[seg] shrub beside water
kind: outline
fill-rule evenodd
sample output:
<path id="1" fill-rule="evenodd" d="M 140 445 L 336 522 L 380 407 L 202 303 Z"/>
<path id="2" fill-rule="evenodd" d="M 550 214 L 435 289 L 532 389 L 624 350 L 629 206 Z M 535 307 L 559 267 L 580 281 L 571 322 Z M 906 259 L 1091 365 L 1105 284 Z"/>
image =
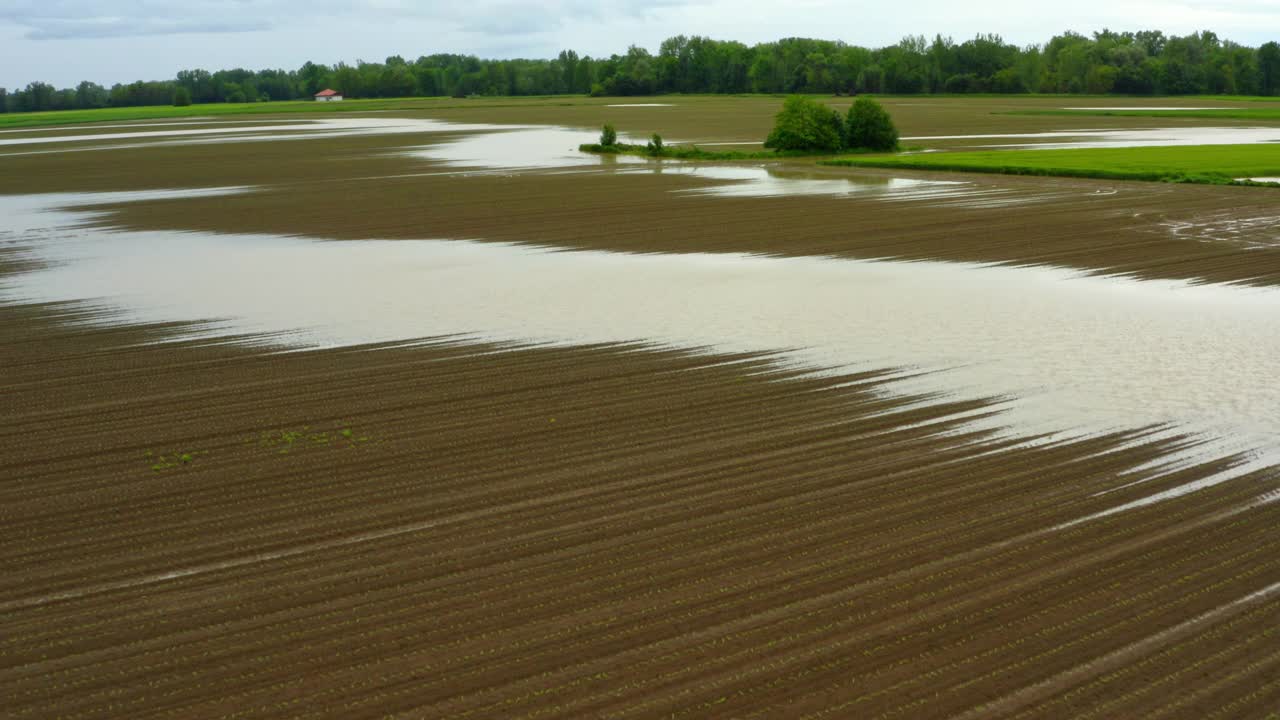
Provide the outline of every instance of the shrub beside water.
<path id="1" fill-rule="evenodd" d="M 889 115 L 879 103 L 868 97 L 860 97 L 855 101 L 846 118 L 841 118 L 838 112 L 815 100 L 804 96 L 792 96 L 787 99 L 765 144 L 766 148 L 783 151 L 796 151 L 836 153 L 845 150 L 892 151 L 898 148 L 899 134 Z"/>
<path id="2" fill-rule="evenodd" d="M 850 149 L 861 149 L 884 152 L 897 150 L 899 143 L 899 134 L 890 116 L 879 103 L 868 97 L 859 97 L 850 109 L 845 124 L 845 146 Z"/>
<path id="3" fill-rule="evenodd" d="M 665 157 L 681 159 L 760 159 L 785 155 L 837 154 L 843 151 L 864 152 L 888 152 L 899 150 L 899 134 L 890 116 L 880 104 L 868 97 L 858 97 L 845 118 L 839 112 L 812 98 L 797 95 L 787 98 L 775 121 L 775 126 L 764 144 L 767 152 L 707 152 L 694 147 L 667 147 L 659 134 L 654 133 L 646 145 L 630 145 L 619 143 L 616 130 L 610 123 L 603 126 L 599 143 L 579 146 L 582 151 L 608 154 L 643 154 L 653 157 Z"/>
<path id="4" fill-rule="evenodd" d="M 775 126 L 764 144 L 767 149 L 790 151 L 807 151 L 838 152 L 844 145 L 843 122 L 838 112 L 810 98 L 802 96 L 787 97 L 782 110 L 776 115 Z"/>

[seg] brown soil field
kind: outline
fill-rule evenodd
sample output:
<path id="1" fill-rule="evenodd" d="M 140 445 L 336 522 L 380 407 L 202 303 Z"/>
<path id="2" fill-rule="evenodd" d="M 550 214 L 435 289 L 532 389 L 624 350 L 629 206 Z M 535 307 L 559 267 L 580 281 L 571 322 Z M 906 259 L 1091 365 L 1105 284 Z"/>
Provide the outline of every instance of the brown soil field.
<path id="1" fill-rule="evenodd" d="M 714 96 L 695 95 L 652 98 L 573 98 L 426 99 L 398 101 L 394 110 L 372 111 L 371 116 L 426 117 L 454 122 L 556 125 L 597 128 L 606 122 L 642 137 L 656 131 L 671 139 L 688 142 L 763 141 L 783 100 L 781 96 Z M 1089 127 L 1098 129 L 1197 126 L 1258 126 L 1257 121 L 1195 119 L 1191 118 L 1075 117 L 1011 115 L 1006 113 L 1029 110 L 1055 110 L 1071 107 L 1169 107 L 1274 108 L 1274 103 L 1192 98 L 968 97 L 884 97 L 877 98 L 889 109 L 904 136 L 1045 132 Z M 258 124 L 304 122 L 310 119 L 359 117 L 362 112 L 336 106 L 333 113 L 259 114 L 210 118 L 173 118 L 150 121 L 125 121 L 77 126 L 23 128 L 8 131 L 1 137 L 36 136 L 43 134 L 90 134 L 106 132 L 105 125 L 216 121 Z M 834 109 L 846 112 L 853 100 L 846 96 L 822 99 Z M 659 103 L 670 107 L 615 107 L 634 103 Z"/>
<path id="2" fill-rule="evenodd" d="M 765 358 L 698 356 L 639 348 L 507 349 L 433 345 L 300 353 L 254 353 L 232 345 L 150 344 L 175 328 L 82 329 L 92 309 L 29 306 L 4 309 L 5 423 L 23 431 L 4 453 L 3 633 L 0 684 L 9 717 L 597 717 L 894 716 L 1066 717 L 1093 711 L 1147 717 L 1257 716 L 1275 705 L 1274 666 L 1280 595 L 1247 596 L 1279 583 L 1280 504 L 1255 501 L 1280 486 L 1276 472 L 1258 472 L 1179 499 L 1066 528 L 1054 527 L 1221 469 L 1221 462 L 1173 472 L 1141 468 L 1176 447 L 1136 432 L 1027 448 L 965 429 L 959 415 L 983 410 L 983 404 L 938 404 L 914 411 L 876 391 L 876 375 L 808 379 L 771 367 Z M 1216 683 L 1180 706 L 1159 688 L 1189 675 Z M 281 454 L 280 431 L 330 435 Z M 156 455 L 194 453 L 192 463 L 155 472 Z"/>
<path id="3" fill-rule="evenodd" d="M 804 159 L 768 164 L 774 171 L 827 179 L 907 177 L 970 182 L 971 191 L 951 199 L 904 200 L 891 196 L 876 200 L 827 196 L 719 197 L 680 192 L 724 183 L 609 162 L 572 168 L 579 174 L 465 169 L 407 154 L 404 150 L 454 142 L 467 134 L 427 133 L 266 142 L 224 143 L 0 156 L 7 172 L 0 176 L 0 193 L 106 191 L 254 185 L 263 191 L 238 196 L 126 204 L 111 222 L 128 228 L 295 234 L 334 239 L 463 238 L 628 251 L 735 251 L 777 254 L 1047 264 L 1136 277 L 1271 285 L 1280 277 L 1279 214 L 1274 190 L 1266 188 L 1183 186 L 1150 183 L 819 168 Z M 672 108 L 609 108 L 601 101 L 451 104 L 417 116 L 454 121 L 503 124 L 540 123 L 589 129 L 607 120 L 638 136 L 656 129 L 719 142 L 764 137 L 779 102 L 773 98 L 697 98 L 674 98 Z M 906 135 L 1058 131 L 1079 127 L 1079 118 L 993 114 L 1012 109 L 1077 104 L 1063 99 L 993 100 L 887 100 Z M 1233 124 L 1214 120 L 1089 117 L 1091 128 Z M 14 146 L 21 151 L 52 146 Z"/>
<path id="4" fill-rule="evenodd" d="M 607 121 L 622 131 L 645 137 L 654 132 L 682 142 L 762 141 L 769 134 L 782 97 L 755 96 L 747 97 L 671 96 L 660 98 L 610 98 L 549 103 L 545 101 L 440 102 L 424 106 L 423 115 L 449 121 L 491 123 L 526 123 L 597 128 Z M 886 97 L 881 99 L 905 137 L 968 134 L 1030 133 L 1087 128 L 1099 129 L 1198 126 L 1257 126 L 1257 121 L 1191 119 L 1187 118 L 1079 117 L 1009 115 L 1013 111 L 1043 109 L 1049 110 L 1072 106 L 1165 106 L 1263 108 L 1274 107 L 1274 103 L 1183 99 L 1101 101 L 1063 98 L 936 98 Z M 847 97 L 824 100 L 833 108 L 846 113 L 853 100 Z M 651 102 L 671 104 L 667 107 L 618 108 L 610 105 Z"/>
<path id="5" fill-rule="evenodd" d="M 1051 179 L 963 177 L 973 185 L 972 194 L 952 199 L 851 199 L 836 197 L 716 197 L 672 192 L 712 186 L 712 182 L 691 177 L 605 172 L 585 178 L 580 174 L 448 174 L 364 180 L 307 181 L 241 196 L 127 204 L 109 222 L 129 228 L 291 234 L 337 239 L 477 238 L 591 249 L 648 252 L 745 252 L 784 255 L 823 255 L 860 258 L 930 259 L 1058 266 L 1138 277 L 1271 285 L 1280 282 L 1280 246 L 1275 239 L 1280 220 L 1275 192 L 1265 188 L 1227 188 Z M 812 177 L 841 178 L 843 170 L 805 170 Z M 862 170 L 861 176 L 889 176 Z"/>
<path id="6" fill-rule="evenodd" d="M 1200 441 L 1145 427 L 1075 439 L 1016 439 L 972 428 L 967 419 L 1000 413 L 1000 399 L 909 398 L 885 391 L 893 369 L 819 377 L 760 356 L 683 352 L 647 346 L 523 347 L 465 344 L 443 337 L 372 347 L 286 352 L 276 337 L 176 340 L 190 325 L 114 325 L 109 304 L 0 305 L 0 420 L 15 431 L 0 453 L 0 714 L 14 718 L 1068 718 L 1277 718 L 1280 704 L 1280 468 L 1256 469 L 1189 494 L 1114 514 L 1106 511 L 1240 466 L 1246 455 L 1169 460 Z M 707 178 L 610 168 L 565 172 L 459 171 L 397 151 L 453 138 L 436 134 L 145 148 L 0 157 L 0 194 L 254 185 L 254 194 L 117 205 L 102 222 L 125 228 L 297 234 L 325 238 L 461 238 L 635 251 L 701 251 L 1048 264 L 1143 277 L 1272 285 L 1280 275 L 1274 201 L 1266 190 L 972 177 L 975 195 L 946 201 L 829 197 L 716 197 L 671 191 L 711 187 Z M 606 116 L 634 133 L 644 128 L 586 100 L 579 105 L 446 106 L 422 112 L 443 119 L 592 126 Z M 698 99 L 696 115 L 657 129 L 730 140 L 768 118 L 776 99 Z M 970 116 L 1008 124 L 985 101 L 936 112 L 940 126 Z M 19 246 L 0 245 L 0 279 L 31 269 Z M 1015 118 L 1045 128 L 1063 118 Z"/>

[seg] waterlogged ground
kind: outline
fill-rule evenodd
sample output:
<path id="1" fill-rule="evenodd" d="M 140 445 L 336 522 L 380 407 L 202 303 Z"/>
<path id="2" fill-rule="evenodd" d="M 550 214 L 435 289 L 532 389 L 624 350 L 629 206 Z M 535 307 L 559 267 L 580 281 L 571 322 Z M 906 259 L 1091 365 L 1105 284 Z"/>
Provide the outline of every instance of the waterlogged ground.
<path id="1" fill-rule="evenodd" d="M 451 123 L 428 119 L 380 117 L 374 114 L 355 117 L 313 119 L 264 123 L 252 123 L 245 121 L 229 121 L 178 123 L 149 123 L 109 126 L 92 126 L 93 131 L 81 132 L 41 129 L 7 131 L 20 136 L 0 138 L 0 146 L 45 146 L 29 152 L 48 153 L 94 150 L 116 150 L 147 147 L 299 140 L 319 140 L 358 136 L 398 135 L 509 129 L 509 125 L 470 124 Z M 96 132 L 113 127 L 123 132 Z M 141 144 L 130 144 L 123 141 L 145 141 Z M 15 154 L 0 150 L 0 156 Z"/>
<path id="2" fill-rule="evenodd" d="M 975 199 L 991 195 L 991 190 L 973 188 L 971 184 L 960 181 L 935 181 L 918 179 L 874 176 L 835 176 L 806 169 L 762 165 L 730 167 L 722 166 L 675 165 L 646 171 L 674 175 L 683 175 L 725 182 L 702 188 L 685 191 L 690 194 L 725 197 L 776 197 L 799 196 L 864 197 L 903 200 L 952 200 L 960 198 Z"/>
<path id="3" fill-rule="evenodd" d="M 533 129 L 508 129 L 482 134 L 470 134 L 458 139 L 410 151 L 408 156 L 444 162 L 447 166 L 460 168 L 515 169 L 535 170 L 576 166 L 609 167 L 621 164 L 645 164 L 645 159 L 631 156 L 599 156 L 579 151 L 579 146 L 600 141 L 598 132 L 561 128 L 537 128 Z M 619 138 L 623 142 L 635 142 L 639 140 L 624 135 Z"/>
<path id="4" fill-rule="evenodd" d="M 1164 424 L 1228 439 L 1232 450 L 1259 450 L 1270 462 L 1280 458 L 1280 385 L 1273 381 L 1280 351 L 1280 290 L 1092 277 L 1066 270 L 933 262 L 875 262 L 828 258 L 775 258 L 734 254 L 628 254 L 452 240 L 320 242 L 300 237 L 115 231 L 90 224 L 95 215 L 60 207 L 174 198 L 173 193 L 129 195 L 8 197 L 0 201 L 8 246 L 21 248 L 42 269 L 12 278 L 3 296 L 10 302 L 61 302 L 89 300 L 113 307 L 118 322 L 167 323 L 213 319 L 223 322 L 217 333 L 269 335 L 298 347 L 335 347 L 454 335 L 484 342 L 571 345 L 636 342 L 728 353 L 785 352 L 787 360 L 813 368 L 857 369 L 906 368 L 929 373 L 903 385 L 911 393 L 1011 399 L 1009 413 L 999 419 L 1023 434 L 1104 431 Z M 759 178 L 746 169 L 709 174 L 732 181 L 708 194 L 867 193 L 945 193 L 963 185 L 888 180 L 862 186 L 843 180 Z"/>
<path id="5" fill-rule="evenodd" d="M 952 149 L 968 148 L 1045 149 L 1152 147 L 1267 144 L 1280 142 L 1280 128 L 1270 127 L 1184 127 L 1178 128 L 1098 129 L 1063 130 L 1050 132 L 919 136 L 904 137 L 903 142 L 924 144 L 945 140 Z"/>
<path id="6" fill-rule="evenodd" d="M 1009 409 L 995 421 L 1022 433 L 1091 433 L 1160 425 L 1217 439 L 1207 453 L 1229 448 L 1273 460 L 1280 445 L 1280 387 L 1271 382 L 1280 352 L 1280 293 L 1274 290 L 1089 276 L 1065 268 L 988 266 L 974 263 L 861 261 L 823 257 L 780 258 L 742 254 L 563 252 L 554 247 L 421 236 L 410 241 L 323 242 L 281 235 L 126 232 L 102 226 L 97 215 L 67 207 L 251 194 L 252 188 L 195 192 L 4 197 L 5 243 L 40 269 L 12 279 L 5 290 L 9 302 L 98 301 L 129 323 L 165 323 L 217 320 L 220 333 L 278 336 L 299 347 L 335 347 L 437 336 L 467 337 L 479 341 L 562 345 L 635 342 L 720 352 L 785 353 L 788 360 L 812 368 L 865 369 L 902 368 L 925 372 L 903 386 L 905 393 L 1008 399 Z M 699 179 L 700 187 L 669 190 L 671 197 L 769 198 L 818 197 L 989 209 L 1028 202 L 1004 189 L 975 183 L 829 171 L 788 164 L 697 164 L 586 154 L 576 146 L 595 140 L 594 132 L 570 128 L 449 124 L 430 119 L 367 117 L 231 125 L 215 129 L 138 125 L 137 132 L 58 136 L 65 141 L 153 137 L 162 142 L 229 142 L 345 136 L 446 133 L 443 139 L 400 154 L 468 172 L 584 171 Z M 1267 140 L 1277 129 L 1190 128 L 1177 130 L 1066 131 L 1022 135 L 1070 139 L 1079 144 Z M 1237 228 L 1238 219 L 1218 223 L 1169 223 L 1172 235 L 1221 242 L 1208 226 Z M 939 136 L 942 141 L 987 136 Z"/>
<path id="7" fill-rule="evenodd" d="M 490 138 L 489 154 L 532 162 L 525 150 L 555 146 L 554 132 L 575 141 L 569 148 L 597 140 L 599 133 L 529 124 L 521 115 L 488 112 L 482 117 L 500 122 L 445 121 L 437 118 L 392 116 L 376 112 L 351 112 L 339 117 L 237 120 L 195 118 L 183 121 L 126 123 L 59 128 L 33 128 L 0 131 L 0 156 L 138 147 L 253 142 L 281 140 L 318 140 L 357 136 L 400 135 L 527 129 L 542 135 L 521 143 L 513 136 Z M 917 113 L 928 119 L 933 104 L 908 101 L 901 106 L 908 116 L 903 142 L 956 149 L 996 147 L 1027 148 L 1181 146 L 1280 142 L 1280 128 L 1237 125 L 1217 127 L 1200 124 L 1152 128 L 1152 119 L 1120 119 L 1127 127 L 1061 128 L 1033 132 L 1001 131 L 947 133 L 911 131 L 938 129 L 933 123 L 913 121 Z M 683 108 L 670 104 L 630 103 L 597 106 L 598 117 L 613 119 L 609 112 L 651 108 L 652 114 L 622 113 L 617 120 L 624 126 L 651 128 L 642 132 L 624 133 L 623 141 L 643 143 L 650 131 L 661 131 L 669 144 L 692 143 L 707 147 L 759 145 L 765 129 L 750 125 L 751 133 L 716 119 L 724 128 L 721 135 L 690 129 L 675 114 Z M 958 122 L 955 127 L 984 127 L 1001 116 L 991 115 L 978 122 Z M 1031 124 L 1035 118 L 1011 118 L 1000 122 Z M 1148 110 L 1194 110 L 1211 108 L 1163 107 Z M 766 123 L 772 112 L 761 112 L 759 120 Z M 1056 126 L 1072 121 L 1059 117 Z M 1143 107 L 1094 109 L 1145 109 Z M 477 151 L 462 150 L 468 156 Z"/>
<path id="8" fill-rule="evenodd" d="M 1159 424 L 1215 435 L 1234 448 L 1272 454 L 1280 445 L 1280 387 L 1270 382 L 1280 351 L 1280 296 L 1277 291 L 1092 277 L 1053 267 L 999 267 L 949 262 L 870 262 L 818 257 L 775 258 L 735 254 L 564 253 L 552 247 L 425 238 L 409 242 L 317 242 L 297 236 L 122 232 L 93 225 L 94 215 L 67 211 L 70 206 L 173 199 L 183 193 L 5 197 L 6 241 L 43 269 L 17 277 L 5 291 L 10 301 L 62 302 L 88 299 L 109 304 L 130 322 L 221 321 L 222 331 L 286 337 L 297 346 L 328 347 L 449 335 L 493 342 L 576 344 L 633 342 L 730 352 L 787 352 L 791 360 L 816 368 L 908 368 L 930 371 L 910 391 L 1011 399 L 1007 421 L 1023 433 L 1094 432 Z M 214 133 L 219 141 L 331 137 L 337 134 L 451 133 L 448 139 L 410 151 L 407 155 L 470 171 L 585 169 L 692 177 L 712 183 L 671 193 L 733 198 L 809 196 L 999 206 L 1007 190 L 953 181 L 828 172 L 770 164 L 707 165 L 595 156 L 575 149 L 596 136 L 587 130 L 445 123 L 369 116 L 274 124 L 238 124 L 222 128 L 142 130 L 135 135 L 193 140 Z M 1070 138 L 1080 144 L 1265 140 L 1280 130 L 1193 128 L 1178 130 L 1072 131 L 1026 135 Z M 130 137 L 120 133 L 62 137 L 66 141 Z M 253 192 L 234 189 L 207 191 L 189 197 Z"/>
<path id="9" fill-rule="evenodd" d="M 617 110 L 627 136 L 733 143 L 773 112 L 776 101 L 677 99 L 664 109 L 445 107 L 437 117 L 331 124 L 254 121 L 246 132 L 65 141 L 1 157 L 0 302 L 1 422 L 22 434 L 0 453 L 0 705 L 12 717 L 921 717 L 1266 717 L 1280 702 L 1280 415 L 1279 213 L 1268 190 L 845 171 L 793 163 L 691 164 L 585 156 L 573 150 Z M 988 119 L 988 101 L 896 101 L 917 135 L 1066 133 L 1060 119 Z M 158 126 L 32 132 L 99 135 Z"/>

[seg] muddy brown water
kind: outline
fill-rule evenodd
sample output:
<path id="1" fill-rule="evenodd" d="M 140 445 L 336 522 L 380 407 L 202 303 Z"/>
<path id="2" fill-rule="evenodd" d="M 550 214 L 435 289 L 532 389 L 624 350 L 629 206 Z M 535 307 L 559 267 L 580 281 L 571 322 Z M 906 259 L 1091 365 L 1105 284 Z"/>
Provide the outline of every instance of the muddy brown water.
<path id="1" fill-rule="evenodd" d="M 728 353 L 783 353 L 788 362 L 815 369 L 911 368 L 927 373 L 906 384 L 908 393 L 1011 398 L 1008 410 L 996 420 L 1025 436 L 1057 432 L 1094 433 L 1159 424 L 1215 436 L 1235 450 L 1256 452 L 1262 465 L 1280 461 L 1280 384 L 1273 382 L 1280 352 L 1280 290 L 1092 277 L 1064 269 L 933 262 L 860 261 L 817 257 L 777 258 L 735 254 L 629 254 L 452 240 L 321 242 L 301 237 L 117 231 L 92 225 L 93 214 L 55 211 L 68 206 L 170 200 L 184 193 L 0 198 L 9 239 L 45 269 L 11 278 L 4 296 L 9 302 L 100 302 L 117 309 L 117 322 L 176 323 L 217 318 L 219 335 L 269 335 L 300 347 L 329 347 L 401 341 L 428 336 L 468 337 L 486 342 L 569 345 L 636 343 Z M 795 192 L 827 193 L 846 180 L 789 179 L 784 175 L 770 180 Z M 918 183 L 887 180 L 866 192 L 919 192 Z M 199 193 L 209 198 L 249 191 L 232 189 Z M 1215 442 L 1200 449 L 1208 455 L 1223 449 Z M 928 192 L 959 191 L 960 182 Z M 737 182 L 750 168 L 723 176 Z M 743 184 L 726 185 L 740 196 Z"/>
<path id="2" fill-rule="evenodd" d="M 1209 433 L 1236 450 L 1259 452 L 1258 464 L 1272 462 L 1280 442 L 1280 397 L 1269 379 L 1280 349 L 1280 305 L 1275 291 L 1094 277 L 1057 267 L 997 267 L 951 262 L 863 262 L 822 257 L 770 258 L 737 253 L 691 254 L 564 253 L 526 245 L 420 238 L 412 242 L 315 243 L 304 237 L 166 234 L 77 227 L 95 216 L 50 212 L 73 205 L 115 205 L 202 198 L 219 201 L 252 192 L 226 191 L 8 199 L 6 213 L 11 242 L 30 252 L 43 270 L 18 277 L 7 296 L 25 302 L 105 301 L 134 323 L 220 320 L 225 334 L 265 334 L 308 347 L 389 342 L 424 336 L 462 335 L 489 342 L 576 344 L 632 342 L 730 352 L 786 352 L 790 361 L 813 368 L 897 367 L 927 369 L 931 384 L 910 391 L 1017 398 L 1000 421 L 1024 434 L 1103 431 L 1165 423 L 1181 432 Z M 454 127 L 426 119 L 362 118 L 316 121 L 333 131 L 380 134 L 451 132 L 442 140 L 409 153 L 447 167 L 496 170 L 582 168 L 698 179 L 702 185 L 672 192 L 725 198 L 856 197 L 887 202 L 946 203 L 994 209 L 1011 203 L 1004 188 L 976 187 L 973 182 L 825 172 L 768 164 L 721 166 L 596 157 L 575 150 L 591 133 L 560 128 Z M 24 243 L 24 236 L 59 237 L 59 242 Z M 1191 224 L 1172 227 L 1172 233 L 1195 234 Z M 283 135 L 308 124 L 274 126 Z M 183 264 L 191 270 L 169 274 L 162 269 Z"/>

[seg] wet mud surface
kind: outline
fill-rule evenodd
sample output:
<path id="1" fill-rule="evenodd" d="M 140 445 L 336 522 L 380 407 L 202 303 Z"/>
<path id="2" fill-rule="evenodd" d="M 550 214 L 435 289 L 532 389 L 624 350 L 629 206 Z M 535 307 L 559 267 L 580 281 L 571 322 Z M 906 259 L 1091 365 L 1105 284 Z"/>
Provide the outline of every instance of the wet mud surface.
<path id="1" fill-rule="evenodd" d="M 814 171 L 810 168 L 560 164 L 561 146 L 508 147 L 509 162 L 468 163 L 471 132 L 435 131 L 0 157 L 7 225 L 0 233 L 0 418 L 18 434 L 0 453 L 0 704 L 11 717 L 788 717 L 1264 717 L 1280 703 L 1280 472 L 1236 432 L 1208 434 L 1166 422 L 1197 410 L 1239 419 L 1266 407 L 1267 344 L 1276 336 L 1270 302 L 1280 273 L 1274 201 L 1268 190 Z M 983 351 L 1018 388 L 1042 383 L 1064 418 L 1079 417 L 1061 393 L 1124 378 L 1103 364 L 1112 353 L 1177 392 L 1207 387 L 1173 416 L 1141 415 L 1142 396 L 1103 389 L 1118 423 L 1019 425 L 1016 405 L 1038 391 L 960 380 Z M 590 128 L 599 113 L 666 118 L 672 137 L 734 142 L 767 116 L 750 101 L 667 108 L 441 109 L 435 120 Z M 910 109 L 901 103 L 909 133 L 1055 132 L 1054 119 L 990 117 L 990 104 Z M 160 190 L 177 193 L 85 199 L 77 216 L 28 194 Z M 1068 355 L 1092 322 L 1095 354 Z M 618 127 L 643 138 L 648 120 L 626 119 Z M 1094 373 L 1042 374 L 1056 362 Z"/>

